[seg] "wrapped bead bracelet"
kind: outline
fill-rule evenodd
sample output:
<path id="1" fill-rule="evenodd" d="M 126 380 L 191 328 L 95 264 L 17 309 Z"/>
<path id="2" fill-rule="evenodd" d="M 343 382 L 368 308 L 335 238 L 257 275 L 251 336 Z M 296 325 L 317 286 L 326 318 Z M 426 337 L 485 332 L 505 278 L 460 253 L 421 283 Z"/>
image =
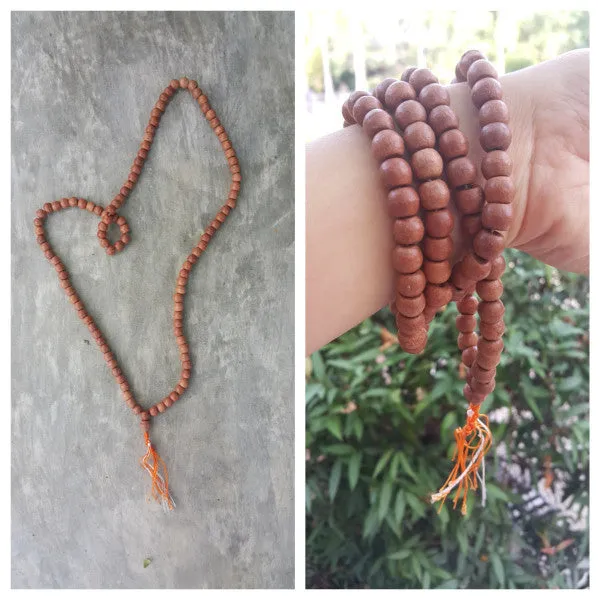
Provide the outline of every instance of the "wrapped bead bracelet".
<path id="1" fill-rule="evenodd" d="M 241 182 L 241 177 L 238 159 L 226 132 L 196 81 L 183 77 L 179 80 L 173 79 L 163 91 L 151 112 L 150 119 L 138 152 L 126 181 L 118 193 L 106 208 L 81 198 L 71 197 L 45 204 L 35 213 L 34 228 L 38 243 L 45 256 L 55 268 L 61 285 L 78 314 L 89 330 L 99 347 L 108 366 L 120 387 L 126 404 L 139 419 L 147 451 L 140 463 L 152 478 L 152 496 L 163 505 L 163 509 L 172 509 L 175 505 L 169 490 L 168 474 L 164 463 L 156 451 L 149 438 L 150 422 L 159 414 L 164 412 L 179 400 L 187 388 L 193 370 L 187 340 L 184 334 L 184 298 L 190 271 L 230 212 L 236 205 Z M 169 102 L 178 89 L 187 90 L 198 104 L 220 142 L 231 172 L 231 184 L 227 199 L 184 262 L 177 278 L 174 297 L 173 327 L 182 366 L 181 377 L 172 391 L 147 410 L 138 403 L 123 372 L 106 339 L 84 305 L 71 281 L 64 265 L 47 240 L 44 226 L 48 216 L 67 208 L 77 208 L 86 210 L 100 217 L 97 236 L 100 244 L 110 256 L 122 251 L 130 241 L 130 229 L 124 217 L 118 215 L 118 211 L 135 186 L 153 142 L 156 130 Z M 107 238 L 108 226 L 115 222 L 120 228 L 121 238 L 112 245 Z"/>
<path id="2" fill-rule="evenodd" d="M 468 491 L 485 480 L 477 474 L 492 443 L 487 417 L 479 412 L 480 403 L 494 390 L 496 370 L 503 349 L 504 315 L 502 276 L 506 265 L 502 254 L 513 216 L 512 203 L 515 192 L 511 177 L 512 163 L 507 151 L 511 141 L 508 112 L 496 70 L 480 51 L 468 50 L 456 65 L 456 82 L 466 82 L 470 89 L 472 102 L 479 111 L 480 143 L 486 154 L 481 163 L 481 172 L 485 180 L 483 187 L 477 183 L 477 169 L 468 156 L 469 144 L 450 105 L 449 93 L 430 70 L 411 67 L 404 72 L 399 80 L 389 78 L 381 82 L 371 94 L 360 91 L 352 93 L 342 107 L 345 127 L 358 123 L 368 136 L 388 198 L 388 213 L 393 220 L 395 291 L 390 307 L 395 317 L 399 343 L 406 352 L 417 354 L 423 351 L 427 342 L 429 324 L 437 312 L 454 300 L 457 305 L 458 346 L 467 372 L 463 393 L 468 405 L 466 423 L 454 431 L 457 444 L 452 472 L 440 490 L 431 496 L 431 502 L 441 501 L 440 510 L 448 495 L 455 489 L 454 507 L 462 499 L 461 511 L 465 514 Z M 459 215 L 461 232 L 468 245 L 464 256 L 451 266 L 454 218 L 448 206 L 452 199 Z"/>

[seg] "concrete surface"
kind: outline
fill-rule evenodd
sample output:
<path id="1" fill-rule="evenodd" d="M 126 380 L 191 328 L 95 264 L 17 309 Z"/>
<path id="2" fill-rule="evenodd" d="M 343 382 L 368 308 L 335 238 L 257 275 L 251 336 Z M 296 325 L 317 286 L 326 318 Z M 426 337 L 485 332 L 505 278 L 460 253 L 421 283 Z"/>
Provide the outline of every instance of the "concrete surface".
<path id="1" fill-rule="evenodd" d="M 294 22 L 292 13 L 12 13 L 12 587 L 17 588 L 284 588 L 293 586 L 293 422 Z M 34 212 L 46 202 L 74 194 L 107 205 L 126 179 L 154 103 L 171 78 L 185 75 L 197 79 L 220 117 L 238 153 L 244 179 L 238 205 L 193 270 L 186 302 L 186 327 L 195 368 L 190 386 L 181 401 L 157 419 L 151 436 L 167 465 L 177 509 L 168 515 L 146 499 L 150 481 L 138 463 L 145 450 L 137 419 L 129 410 L 93 339 L 65 297 L 54 271 L 37 246 L 33 230 Z M 49 238 L 115 352 L 138 397 L 146 407 L 160 399 L 178 381 L 180 365 L 171 320 L 175 279 L 181 264 L 227 196 L 229 173 L 218 142 L 191 96 L 180 91 L 167 110 L 137 188 L 121 210 L 131 226 L 132 242 L 122 253 L 109 258 L 96 239 L 97 217 L 75 209 L 49 218 Z"/>

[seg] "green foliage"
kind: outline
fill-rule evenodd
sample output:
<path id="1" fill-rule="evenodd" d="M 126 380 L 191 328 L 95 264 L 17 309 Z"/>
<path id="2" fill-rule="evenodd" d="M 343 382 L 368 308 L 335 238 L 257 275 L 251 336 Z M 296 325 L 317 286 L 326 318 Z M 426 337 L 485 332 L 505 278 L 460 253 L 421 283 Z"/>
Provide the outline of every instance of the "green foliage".
<path id="1" fill-rule="evenodd" d="M 504 337 L 506 349 L 498 369 L 497 388 L 481 408 L 491 416 L 494 445 L 486 461 L 487 505 L 482 507 L 479 493 L 470 496 L 467 518 L 448 501 L 438 516 L 427 495 L 438 489 L 451 468 L 454 428 L 464 421 L 460 355 L 456 347 L 455 306 L 448 307 L 431 325 L 428 348 L 419 357 L 403 353 L 396 344 L 381 351 L 381 327 L 393 330 L 393 318 L 386 308 L 311 356 L 306 385 L 307 431 L 306 495 L 307 587 L 480 588 L 563 588 L 587 586 L 589 437 L 588 406 L 589 354 L 588 329 L 588 278 L 560 273 L 516 251 L 506 251 L 509 266 L 504 276 L 507 332 Z"/>

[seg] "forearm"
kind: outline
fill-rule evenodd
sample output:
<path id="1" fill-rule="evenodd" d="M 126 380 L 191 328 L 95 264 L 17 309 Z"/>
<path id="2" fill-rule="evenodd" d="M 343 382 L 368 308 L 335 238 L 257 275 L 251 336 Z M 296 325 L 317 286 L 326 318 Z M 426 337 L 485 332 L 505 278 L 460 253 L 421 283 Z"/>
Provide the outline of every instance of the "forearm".
<path id="1" fill-rule="evenodd" d="M 312 143 L 306 151 L 306 352 L 310 353 L 349 329 L 387 304 L 393 296 L 393 271 L 391 261 L 393 242 L 390 219 L 386 207 L 386 193 L 380 181 L 378 165 L 372 156 L 369 141 L 359 126 L 351 126 Z M 521 221 L 529 175 L 529 162 L 527 158 L 531 153 L 531 120 L 532 104 L 521 72 L 501 78 L 505 99 L 510 111 L 513 140 L 509 152 L 514 163 L 513 178 L 518 193 L 514 201 L 515 225 Z M 478 169 L 483 155 L 478 139 L 479 131 L 476 109 L 471 102 L 467 84 L 449 85 L 452 107 L 458 117 L 461 129 L 470 141 L 469 155 Z M 456 253 L 461 250 L 460 228 L 456 225 L 454 230 Z M 507 241 L 510 245 L 516 237 L 517 228 L 508 233 Z"/>

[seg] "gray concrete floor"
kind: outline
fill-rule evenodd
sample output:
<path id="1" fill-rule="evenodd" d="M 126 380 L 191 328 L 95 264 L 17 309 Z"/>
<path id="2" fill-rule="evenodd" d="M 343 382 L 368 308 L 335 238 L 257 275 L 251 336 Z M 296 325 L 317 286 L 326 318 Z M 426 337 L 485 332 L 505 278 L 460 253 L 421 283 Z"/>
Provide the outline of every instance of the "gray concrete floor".
<path id="1" fill-rule="evenodd" d="M 12 586 L 16 588 L 268 588 L 293 586 L 293 431 L 294 21 L 292 13 L 37 13 L 12 13 Z M 195 366 L 190 387 L 179 402 L 156 420 L 151 436 L 167 465 L 177 508 L 168 514 L 146 499 L 150 481 L 138 463 L 145 450 L 137 419 L 129 410 L 94 341 L 64 295 L 54 271 L 34 241 L 33 213 L 46 202 L 74 195 L 107 205 L 121 187 L 136 153 L 154 103 L 172 77 L 197 78 L 229 134 L 241 163 L 243 183 L 238 205 L 195 266 L 186 295 L 186 329 Z M 68 210 L 50 219 L 49 238 L 115 352 L 140 401 L 147 407 L 158 400 L 178 381 L 180 365 L 171 322 L 174 283 L 181 264 L 227 196 L 230 175 L 219 144 L 190 95 L 180 92 L 166 111 L 138 186 L 121 211 L 131 225 L 132 242 L 122 253 L 109 258 L 96 239 L 97 216 Z"/>

